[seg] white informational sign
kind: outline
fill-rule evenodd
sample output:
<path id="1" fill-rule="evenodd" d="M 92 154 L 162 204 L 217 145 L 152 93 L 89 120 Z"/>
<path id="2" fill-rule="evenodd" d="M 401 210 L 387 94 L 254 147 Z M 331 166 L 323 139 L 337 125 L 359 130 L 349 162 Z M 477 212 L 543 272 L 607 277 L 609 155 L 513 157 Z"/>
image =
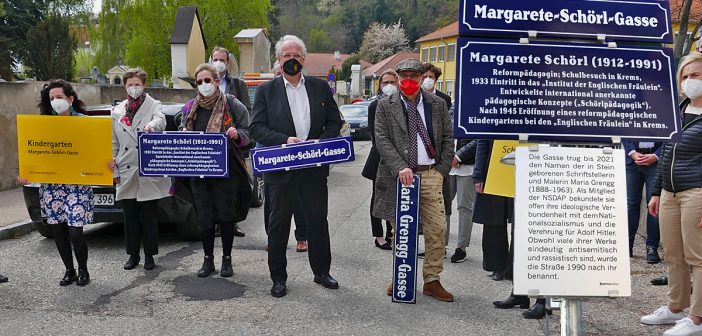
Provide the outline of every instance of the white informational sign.
<path id="1" fill-rule="evenodd" d="M 625 155 L 621 149 L 615 149 L 606 154 L 603 149 L 538 146 L 540 147 L 518 147 L 516 153 L 516 182 L 514 256 L 514 293 L 520 295 L 559 297 L 614 297 L 631 295 L 631 285 L 628 243 L 625 165 Z"/>

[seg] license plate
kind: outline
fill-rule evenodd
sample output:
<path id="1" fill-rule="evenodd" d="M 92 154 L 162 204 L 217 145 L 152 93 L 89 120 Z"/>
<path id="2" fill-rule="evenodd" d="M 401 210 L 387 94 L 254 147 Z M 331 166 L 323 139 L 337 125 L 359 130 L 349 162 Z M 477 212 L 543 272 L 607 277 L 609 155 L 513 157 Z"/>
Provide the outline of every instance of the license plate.
<path id="1" fill-rule="evenodd" d="M 115 195 L 113 194 L 94 194 L 94 205 L 97 206 L 110 206 L 114 205 L 114 199 Z"/>

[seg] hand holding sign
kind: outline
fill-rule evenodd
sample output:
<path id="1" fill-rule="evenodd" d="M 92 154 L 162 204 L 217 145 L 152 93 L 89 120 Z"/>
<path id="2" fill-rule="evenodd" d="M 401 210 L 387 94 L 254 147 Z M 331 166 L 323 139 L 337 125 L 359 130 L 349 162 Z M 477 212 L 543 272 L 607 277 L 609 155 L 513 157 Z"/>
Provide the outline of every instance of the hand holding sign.
<path id="1" fill-rule="evenodd" d="M 403 168 L 399 173 L 399 178 L 402 185 L 407 186 L 412 185 L 413 181 L 413 171 L 409 168 Z"/>

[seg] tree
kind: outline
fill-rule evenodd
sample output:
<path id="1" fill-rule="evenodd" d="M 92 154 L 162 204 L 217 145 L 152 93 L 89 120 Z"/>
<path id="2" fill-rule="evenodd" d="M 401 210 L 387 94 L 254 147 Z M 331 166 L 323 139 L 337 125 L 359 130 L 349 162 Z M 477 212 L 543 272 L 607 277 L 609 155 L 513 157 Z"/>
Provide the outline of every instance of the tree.
<path id="1" fill-rule="evenodd" d="M 371 63 L 375 63 L 384 59 L 394 54 L 399 51 L 409 49 L 408 40 L 403 27 L 400 21 L 389 26 L 382 23 L 374 22 L 370 25 L 364 34 L 359 53 L 361 58 Z"/>
<path id="2" fill-rule="evenodd" d="M 337 80 L 344 80 L 344 81 L 351 78 L 351 66 L 354 64 L 359 64 L 361 57 L 357 54 L 355 54 L 345 60 L 342 64 L 342 67 L 340 72 L 338 72 L 334 74 L 337 75 Z"/>
<path id="3" fill-rule="evenodd" d="M 328 52 L 333 50 L 333 44 L 329 35 L 325 30 L 321 29 L 312 29 L 309 34 L 306 44 L 308 51 L 313 52 Z"/>
<path id="4" fill-rule="evenodd" d="M 73 80 L 74 66 L 74 59 L 73 54 L 77 47 L 77 42 L 70 32 L 69 25 L 67 20 L 58 15 L 51 15 L 43 22 L 29 29 L 26 35 L 26 48 L 22 57 L 23 64 L 28 67 L 27 74 L 39 80 L 46 80 L 58 78 L 69 80 Z"/>
<path id="5" fill-rule="evenodd" d="M 42 1 L 22 0 L 2 0 L 4 12 L 0 19 L 0 77 L 6 79 L 14 79 L 17 68 L 19 58 L 25 48 L 26 33 L 31 28 L 43 20 L 45 12 L 45 5 Z"/>
<path id="6" fill-rule="evenodd" d="M 671 12 L 678 11 L 679 22 L 679 26 L 677 34 L 674 39 L 674 53 L 676 60 L 678 60 L 689 53 L 691 48 L 700 38 L 697 34 L 699 33 L 702 26 L 702 16 L 701 16 L 691 32 L 688 35 L 688 28 L 690 21 L 690 12 L 693 4 L 693 0 L 685 0 L 679 8 L 671 8 Z"/>

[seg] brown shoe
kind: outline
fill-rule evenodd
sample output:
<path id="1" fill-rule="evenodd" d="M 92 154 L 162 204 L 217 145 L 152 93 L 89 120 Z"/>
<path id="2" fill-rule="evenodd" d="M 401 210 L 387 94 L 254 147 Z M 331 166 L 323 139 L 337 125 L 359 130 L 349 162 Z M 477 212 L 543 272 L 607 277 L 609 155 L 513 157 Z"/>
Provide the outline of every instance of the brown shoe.
<path id="1" fill-rule="evenodd" d="M 435 280 L 424 284 L 423 289 L 423 294 L 427 296 L 431 296 L 438 300 L 448 302 L 453 302 L 454 300 L 453 295 L 444 289 L 438 280 Z"/>
<path id="2" fill-rule="evenodd" d="M 308 244 L 307 241 L 303 240 L 302 241 L 298 241 L 296 249 L 297 252 L 307 252 L 308 248 Z"/>
<path id="3" fill-rule="evenodd" d="M 393 285 L 394 284 L 390 283 L 387 288 L 387 294 L 388 296 L 392 296 L 393 289 Z"/>

